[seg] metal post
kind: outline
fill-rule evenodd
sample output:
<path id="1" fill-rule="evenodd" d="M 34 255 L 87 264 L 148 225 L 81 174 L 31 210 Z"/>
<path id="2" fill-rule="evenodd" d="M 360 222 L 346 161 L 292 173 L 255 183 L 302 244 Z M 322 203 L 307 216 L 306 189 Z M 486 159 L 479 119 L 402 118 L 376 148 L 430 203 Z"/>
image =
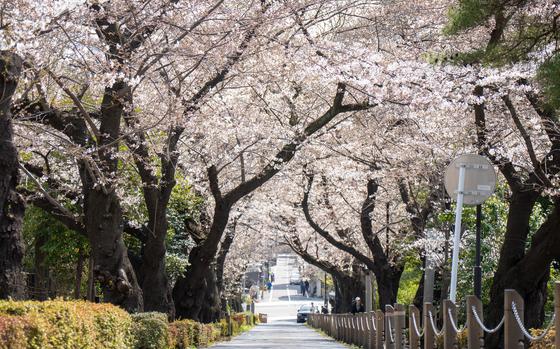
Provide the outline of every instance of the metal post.
<path id="1" fill-rule="evenodd" d="M 476 240 L 475 261 L 475 265 L 473 269 L 474 275 L 474 295 L 480 299 L 482 298 L 482 281 L 481 258 L 481 232 L 482 210 L 482 205 L 476 205 Z"/>
<path id="2" fill-rule="evenodd" d="M 479 349 L 484 347 L 484 333 L 482 329 L 476 320 L 472 309 L 475 308 L 478 316 L 480 317 L 481 321 L 485 321 L 483 319 L 482 303 L 478 297 L 474 296 L 467 296 L 467 317 L 468 339 L 468 349 Z"/>
<path id="3" fill-rule="evenodd" d="M 327 274 L 325 271 L 324 276 L 324 285 L 323 289 L 324 295 L 324 305 L 328 310 L 328 306 L 327 289 Z"/>
<path id="4" fill-rule="evenodd" d="M 449 299 L 454 303 L 456 302 L 457 284 L 458 262 L 459 257 L 460 239 L 461 227 L 462 211 L 464 194 L 465 174 L 466 166 L 462 163 L 459 170 L 459 177 L 457 193 L 457 198 L 455 219 L 453 252 L 452 267 L 451 280 L 450 295 Z"/>
<path id="5" fill-rule="evenodd" d="M 520 349 L 525 347 L 523 342 L 524 338 L 524 334 L 517 323 L 512 308 L 512 302 L 515 302 L 517 312 L 522 322 L 524 322 L 524 300 L 514 289 L 506 289 L 504 295 L 504 314 L 505 318 L 504 327 L 504 348 L 511 349 L 520 348 Z"/>
<path id="6" fill-rule="evenodd" d="M 444 349 L 453 349 L 458 347 L 457 334 L 452 325 L 450 321 L 454 321 L 457 326 L 456 307 L 454 303 L 449 300 L 444 300 L 443 307 L 444 331 Z"/>

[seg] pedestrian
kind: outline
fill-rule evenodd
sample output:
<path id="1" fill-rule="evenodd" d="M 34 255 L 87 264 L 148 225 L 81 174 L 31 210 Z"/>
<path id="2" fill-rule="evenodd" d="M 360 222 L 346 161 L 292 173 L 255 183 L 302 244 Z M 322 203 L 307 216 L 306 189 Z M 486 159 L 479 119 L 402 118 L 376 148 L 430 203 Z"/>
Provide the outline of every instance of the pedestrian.
<path id="1" fill-rule="evenodd" d="M 300 291 L 303 297 L 304 295 L 305 297 L 305 285 L 303 281 L 304 280 L 300 280 L 300 284 L 299 282 L 300 287 Z"/>
<path id="2" fill-rule="evenodd" d="M 315 313 L 317 312 L 315 306 L 313 302 L 311 302 L 311 313 Z"/>
<path id="3" fill-rule="evenodd" d="M 321 309 L 321 313 L 324 314 L 328 314 L 328 308 L 327 304 L 323 304 L 325 305 L 322 305 Z"/>
<path id="4" fill-rule="evenodd" d="M 310 285 L 308 280 L 305 280 L 304 284 L 305 286 L 305 292 L 307 296 L 308 298 L 309 296 L 309 287 Z"/>
<path id="5" fill-rule="evenodd" d="M 269 281 L 267 283 L 267 289 L 269 293 L 270 293 L 270 292 L 272 288 L 272 283 L 273 282 Z"/>
<path id="6" fill-rule="evenodd" d="M 275 280 L 275 275 L 273 272 L 271 275 L 271 282 L 274 282 Z"/>
<path id="7" fill-rule="evenodd" d="M 352 311 L 351 309 L 352 314 L 361 313 L 365 312 L 365 310 L 364 306 L 361 301 L 360 297 L 356 297 L 354 301 L 352 303 Z"/>

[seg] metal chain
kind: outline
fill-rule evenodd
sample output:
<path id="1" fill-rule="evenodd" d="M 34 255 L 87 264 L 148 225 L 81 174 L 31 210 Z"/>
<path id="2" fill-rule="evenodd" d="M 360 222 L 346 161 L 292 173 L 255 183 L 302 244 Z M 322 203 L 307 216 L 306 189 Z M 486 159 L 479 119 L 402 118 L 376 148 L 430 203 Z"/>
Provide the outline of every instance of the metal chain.
<path id="1" fill-rule="evenodd" d="M 554 323 L 555 317 L 556 314 L 553 315 L 549 324 L 541 334 L 535 337 L 534 337 L 527 331 L 522 322 L 517 309 L 515 302 L 512 302 L 512 310 L 517 323 L 519 327 L 525 336 L 526 337 L 532 342 L 534 342 L 542 340 L 548 333 L 552 327 Z"/>
<path id="2" fill-rule="evenodd" d="M 460 331 L 457 327 L 457 326 L 454 321 L 451 311 L 451 309 L 448 309 L 448 314 L 450 323 L 452 327 L 457 334 L 459 334 L 466 330 L 467 326 L 463 326 L 463 327 Z"/>
<path id="3" fill-rule="evenodd" d="M 472 306 L 472 311 L 476 321 L 477 321 L 478 324 L 483 330 L 484 331 L 491 334 L 496 332 L 501 328 L 504 323 L 505 319 L 505 316 L 503 316 L 501 320 L 498 324 L 494 329 L 489 329 L 486 327 L 484 325 L 480 319 L 478 314 L 477 314 L 475 306 Z"/>
<path id="4" fill-rule="evenodd" d="M 419 338 L 423 337 L 423 336 L 425 332 L 425 328 L 423 328 L 421 333 L 419 332 L 416 320 L 415 313 L 412 313 L 412 317 L 414 329 L 416 333 Z"/>
<path id="5" fill-rule="evenodd" d="M 429 311 L 429 316 L 431 325 L 435 335 L 437 336 L 435 337 L 440 337 L 444 332 L 444 328 L 443 328 L 439 331 L 438 331 L 434 321 L 433 315 L 431 311 Z"/>
<path id="6" fill-rule="evenodd" d="M 388 330 L 389 334 L 390 342 L 393 343 L 395 342 L 393 332 L 391 325 L 391 319 L 389 318 L 387 318 L 388 326 Z"/>

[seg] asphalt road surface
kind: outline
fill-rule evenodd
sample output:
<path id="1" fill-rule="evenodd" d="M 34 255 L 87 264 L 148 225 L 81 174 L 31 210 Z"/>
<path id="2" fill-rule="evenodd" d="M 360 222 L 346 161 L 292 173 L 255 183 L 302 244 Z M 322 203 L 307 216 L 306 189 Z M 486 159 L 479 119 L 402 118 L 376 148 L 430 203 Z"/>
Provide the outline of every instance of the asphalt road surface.
<path id="1" fill-rule="evenodd" d="M 292 263 L 293 259 L 286 256 L 280 255 L 277 260 L 277 265 L 271 268 L 275 275 L 275 281 L 271 292 L 265 292 L 263 300 L 256 304 L 256 313 L 264 313 L 268 315 L 268 323 L 259 325 L 242 335 L 235 337 L 232 341 L 220 343 L 211 348 L 217 349 L 268 348 L 276 349 L 295 348 L 340 349 L 349 348 L 328 337 L 322 335 L 303 324 L 296 323 L 297 310 L 301 305 L 313 303 L 319 307 L 323 302 L 321 298 L 309 298 L 299 294 L 299 285 L 289 285 L 289 278 L 292 272 L 297 270 L 297 264 Z"/>

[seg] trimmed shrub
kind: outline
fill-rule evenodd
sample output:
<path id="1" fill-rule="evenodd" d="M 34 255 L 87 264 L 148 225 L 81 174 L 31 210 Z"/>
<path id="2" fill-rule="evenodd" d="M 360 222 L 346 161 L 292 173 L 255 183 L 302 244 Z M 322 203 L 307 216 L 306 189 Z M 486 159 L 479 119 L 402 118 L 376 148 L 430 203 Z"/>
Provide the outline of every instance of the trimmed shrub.
<path id="1" fill-rule="evenodd" d="M 3 319 L 4 329 L 0 328 L 1 347 L 18 348 L 7 344 L 14 340 L 21 342 L 21 336 L 26 338 L 26 347 L 30 349 L 81 348 L 101 348 L 120 349 L 131 348 L 134 342 L 134 338 L 131 331 L 132 321 L 128 313 L 118 307 L 108 304 L 98 304 L 81 301 L 66 301 L 58 300 L 41 302 L 37 301 L 30 301 L 18 302 L 9 300 L 0 302 L 0 315 Z M 13 337 L 7 328 L 12 328 L 17 334 Z"/>
<path id="2" fill-rule="evenodd" d="M 219 323 L 209 324 L 204 324 L 196 322 L 192 320 L 179 320 L 169 324 L 170 342 L 170 348 L 183 349 L 191 348 L 192 346 L 199 347 L 205 347 L 218 340 L 222 337 L 223 326 Z M 227 323 L 225 329 L 225 333 L 227 336 Z"/>
<path id="3" fill-rule="evenodd" d="M 167 348 L 169 344 L 169 333 L 167 315 L 162 313 L 152 312 L 147 312 L 145 313 L 131 314 L 133 322 L 132 328 L 135 339 L 135 343 L 134 348 L 139 349 L 160 349 Z"/>
<path id="4" fill-rule="evenodd" d="M 27 322 L 21 317 L 13 316 L 0 315 L 0 349 L 22 348 L 26 347 L 27 341 L 25 330 L 27 326 Z"/>
<path id="5" fill-rule="evenodd" d="M 545 336 L 542 340 L 535 342 L 531 343 L 529 347 L 532 349 L 554 349 L 555 347 L 555 328 L 554 325 L 551 329 Z M 540 329 L 531 329 L 530 331 L 532 336 L 538 336 L 542 334 L 544 330 Z"/>

